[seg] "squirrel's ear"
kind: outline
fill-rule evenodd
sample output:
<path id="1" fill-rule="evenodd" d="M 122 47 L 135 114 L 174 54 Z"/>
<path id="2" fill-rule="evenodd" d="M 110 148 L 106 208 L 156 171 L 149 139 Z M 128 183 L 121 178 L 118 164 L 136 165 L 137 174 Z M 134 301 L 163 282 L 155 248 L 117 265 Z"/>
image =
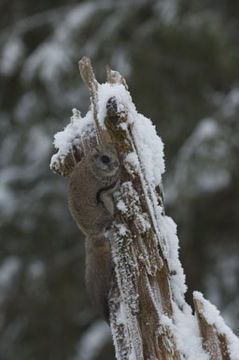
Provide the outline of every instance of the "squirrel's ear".
<path id="1" fill-rule="evenodd" d="M 99 149 L 98 148 L 94 148 L 91 152 L 91 158 L 93 158 L 97 159 L 99 156 Z"/>

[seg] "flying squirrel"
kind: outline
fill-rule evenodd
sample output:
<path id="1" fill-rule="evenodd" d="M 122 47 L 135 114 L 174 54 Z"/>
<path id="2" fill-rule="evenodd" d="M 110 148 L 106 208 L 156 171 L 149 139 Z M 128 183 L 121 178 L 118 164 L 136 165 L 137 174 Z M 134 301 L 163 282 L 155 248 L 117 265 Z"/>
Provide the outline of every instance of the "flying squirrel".
<path id="1" fill-rule="evenodd" d="M 92 301 L 98 310 L 104 317 L 107 322 L 109 322 L 109 317 L 108 298 L 111 284 L 112 270 L 111 254 L 109 241 L 105 236 L 105 231 L 110 228 L 115 216 L 115 206 L 113 198 L 113 192 L 119 188 L 120 178 L 120 163 L 118 154 L 114 146 L 110 144 L 105 146 L 99 146 L 90 150 L 82 160 L 77 163 L 70 177 L 68 192 L 68 203 L 71 214 L 81 231 L 86 235 L 85 242 L 86 261 L 85 274 L 86 286 Z"/>

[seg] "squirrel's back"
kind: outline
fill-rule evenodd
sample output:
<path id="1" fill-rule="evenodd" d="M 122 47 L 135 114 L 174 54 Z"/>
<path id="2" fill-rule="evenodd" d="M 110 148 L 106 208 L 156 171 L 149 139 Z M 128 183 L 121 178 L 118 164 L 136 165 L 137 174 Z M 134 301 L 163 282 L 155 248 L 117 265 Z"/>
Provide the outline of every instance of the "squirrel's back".
<path id="1" fill-rule="evenodd" d="M 85 242 L 86 256 L 86 283 L 89 294 L 95 306 L 108 322 L 109 320 L 108 300 L 112 274 L 112 269 L 111 254 L 109 240 L 105 238 L 104 231 L 110 227 L 114 219 L 114 209 L 113 192 L 119 187 L 120 169 L 120 163 L 116 149 L 110 145 L 105 148 L 100 148 L 94 149 L 89 153 L 75 166 L 70 179 L 68 194 L 68 202 L 70 211 L 77 224 L 86 236 Z"/>

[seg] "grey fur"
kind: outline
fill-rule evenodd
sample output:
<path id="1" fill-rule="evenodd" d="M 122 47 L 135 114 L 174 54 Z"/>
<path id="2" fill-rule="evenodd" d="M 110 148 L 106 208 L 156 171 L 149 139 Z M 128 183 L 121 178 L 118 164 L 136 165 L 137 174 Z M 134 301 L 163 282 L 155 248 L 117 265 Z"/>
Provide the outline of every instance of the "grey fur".
<path id="1" fill-rule="evenodd" d="M 70 211 L 74 219 L 79 227 L 86 236 L 85 244 L 86 254 L 86 284 L 93 303 L 108 321 L 108 295 L 110 288 L 112 270 L 111 259 L 110 245 L 104 234 L 106 229 L 110 227 L 114 219 L 115 209 L 113 198 L 113 192 L 119 187 L 120 169 L 120 164 L 117 152 L 111 144 L 104 148 L 98 147 L 89 152 L 76 166 L 72 173 L 69 184 L 68 197 L 68 202 Z"/>

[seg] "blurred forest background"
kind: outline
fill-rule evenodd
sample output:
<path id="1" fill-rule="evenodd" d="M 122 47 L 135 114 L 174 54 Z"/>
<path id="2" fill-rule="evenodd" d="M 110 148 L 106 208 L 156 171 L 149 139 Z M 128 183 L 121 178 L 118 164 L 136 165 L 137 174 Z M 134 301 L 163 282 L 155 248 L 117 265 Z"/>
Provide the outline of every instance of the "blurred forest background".
<path id="1" fill-rule="evenodd" d="M 67 180 L 51 173 L 48 163 L 53 153 L 53 135 L 68 123 L 72 107 L 86 113 L 89 103 L 89 94 L 80 77 L 77 62 L 84 54 L 91 57 L 98 80 L 105 80 L 104 65 L 108 63 L 125 76 L 138 111 L 152 119 L 165 144 L 166 172 L 164 179 L 167 212 L 177 223 L 181 247 L 180 256 L 184 267 L 189 288 L 187 298 L 190 303 L 192 290 L 201 290 L 221 311 L 225 319 L 235 332 L 239 332 L 239 106 L 239 1 L 187 0 L 103 0 L 87 1 L 42 0 L 38 2 L 27 0 L 1 0 L 0 5 L 0 258 L 0 360 L 70 360 L 113 359 L 113 351 L 109 331 L 90 305 L 84 284 L 84 247 L 81 235 L 69 214 L 66 197 Z"/>

